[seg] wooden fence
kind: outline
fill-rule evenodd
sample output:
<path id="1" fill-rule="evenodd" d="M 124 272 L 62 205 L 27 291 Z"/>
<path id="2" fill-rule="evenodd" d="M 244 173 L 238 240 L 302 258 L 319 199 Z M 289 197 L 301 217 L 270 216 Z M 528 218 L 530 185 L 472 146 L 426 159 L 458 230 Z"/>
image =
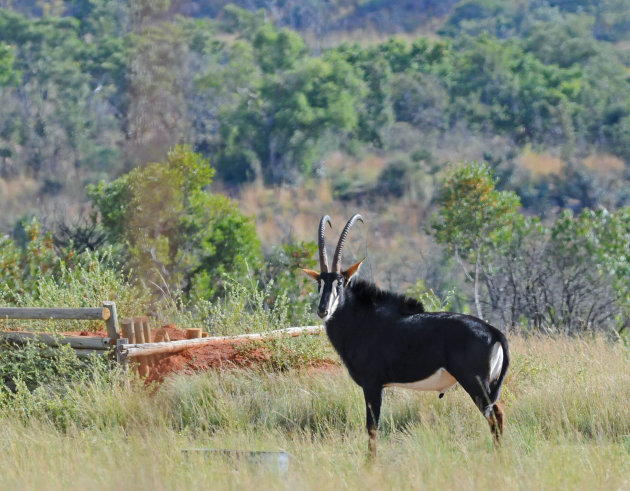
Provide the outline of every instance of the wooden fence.
<path id="1" fill-rule="evenodd" d="M 219 336 L 209 337 L 199 329 L 187 329 L 187 339 L 170 341 L 166 332 L 160 329 L 153 331 L 149 328 L 149 319 L 145 315 L 121 320 L 119 327 L 115 302 L 103 302 L 103 308 L 24 308 L 20 307 L 0 308 L 0 319 L 79 320 L 106 320 L 108 337 L 74 336 L 65 336 L 25 332 L 0 332 L 0 339 L 17 344 L 24 344 L 28 342 L 37 341 L 52 347 L 58 347 L 62 345 L 70 345 L 79 356 L 106 355 L 115 355 L 116 360 L 125 367 L 132 361 L 137 362 L 135 367 L 141 376 L 147 376 L 155 355 L 176 353 L 185 349 L 203 346 L 226 340 L 265 339 L 277 336 L 295 336 L 303 334 L 315 334 L 323 332 L 323 326 L 292 327 L 263 333 L 254 333 L 231 336 Z"/>
<path id="2" fill-rule="evenodd" d="M 47 308 L 25 307 L 6 307 L 0 308 L 0 319 L 45 320 L 105 320 L 109 337 L 65 336 L 24 332 L 0 332 L 0 339 L 16 344 L 24 344 L 28 342 L 36 341 L 52 347 L 57 347 L 63 345 L 70 345 L 75 351 L 78 356 L 105 355 L 111 352 L 111 348 L 115 348 L 119 330 L 116 306 L 114 302 L 103 302 L 103 306 L 99 308 Z"/>

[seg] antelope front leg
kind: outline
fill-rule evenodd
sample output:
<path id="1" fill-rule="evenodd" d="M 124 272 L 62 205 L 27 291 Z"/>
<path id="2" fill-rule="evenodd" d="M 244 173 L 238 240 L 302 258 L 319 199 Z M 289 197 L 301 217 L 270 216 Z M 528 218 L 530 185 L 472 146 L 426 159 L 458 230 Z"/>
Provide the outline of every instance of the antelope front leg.
<path id="1" fill-rule="evenodd" d="M 382 400 L 382 387 L 378 386 L 378 387 L 363 388 L 366 406 L 366 425 L 369 437 L 368 446 L 369 458 L 374 459 L 376 456 L 376 441 L 378 425 Z"/>

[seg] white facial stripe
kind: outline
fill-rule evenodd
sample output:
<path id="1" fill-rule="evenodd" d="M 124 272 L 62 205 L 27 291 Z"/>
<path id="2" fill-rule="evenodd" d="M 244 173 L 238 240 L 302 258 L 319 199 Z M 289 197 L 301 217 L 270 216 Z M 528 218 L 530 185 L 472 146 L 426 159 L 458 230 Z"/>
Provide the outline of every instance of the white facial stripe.
<path id="1" fill-rule="evenodd" d="M 339 301 L 338 290 L 337 291 L 338 285 L 338 280 L 334 280 L 332 284 L 332 289 L 331 294 L 329 300 L 328 315 L 329 319 L 334 313 L 338 305 Z"/>
<path id="2" fill-rule="evenodd" d="M 338 306 L 339 300 L 338 290 L 339 280 L 335 279 L 332 283 L 332 287 L 328 299 L 327 306 L 327 310 L 328 314 L 324 320 L 328 320 L 333 315 L 335 311 Z M 320 303 L 324 290 L 325 290 L 323 282 L 322 282 L 319 293 Z"/>

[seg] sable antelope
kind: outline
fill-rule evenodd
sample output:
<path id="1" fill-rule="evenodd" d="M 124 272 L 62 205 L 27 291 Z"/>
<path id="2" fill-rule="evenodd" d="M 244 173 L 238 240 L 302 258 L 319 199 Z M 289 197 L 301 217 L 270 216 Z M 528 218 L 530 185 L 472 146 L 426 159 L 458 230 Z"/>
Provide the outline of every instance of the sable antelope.
<path id="1" fill-rule="evenodd" d="M 304 269 L 305 273 L 318 282 L 319 297 L 318 314 L 325 322 L 327 335 L 346 366 L 351 377 L 363 389 L 366 406 L 366 424 L 369 437 L 368 448 L 371 456 L 376 455 L 376 434 L 381 408 L 383 387 L 394 386 L 423 391 L 436 390 L 442 397 L 447 389 L 458 383 L 465 389 L 487 420 L 496 443 L 500 441 L 504 426 L 504 414 L 498 403 L 501 387 L 509 365 L 509 351 L 506 336 L 496 328 L 473 316 L 447 312 L 426 312 L 420 302 L 379 288 L 355 276 L 363 260 L 341 271 L 341 255 L 349 231 L 357 220 L 364 221 L 360 215 L 356 214 L 345 224 L 334 253 L 332 267 L 329 271 L 325 242 L 325 229 L 327 224 L 332 227 L 328 214 L 320 220 L 318 237 L 320 272 Z"/>

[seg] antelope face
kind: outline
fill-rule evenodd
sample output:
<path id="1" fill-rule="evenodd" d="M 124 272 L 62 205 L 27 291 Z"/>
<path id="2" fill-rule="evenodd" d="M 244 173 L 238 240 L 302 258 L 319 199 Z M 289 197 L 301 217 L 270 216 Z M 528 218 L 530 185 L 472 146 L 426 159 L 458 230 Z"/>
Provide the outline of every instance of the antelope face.
<path id="1" fill-rule="evenodd" d="M 318 308 L 317 312 L 319 317 L 325 321 L 332 317 L 339 304 L 342 297 L 345 280 L 343 275 L 338 273 L 321 273 L 318 280 L 319 300 Z"/>

